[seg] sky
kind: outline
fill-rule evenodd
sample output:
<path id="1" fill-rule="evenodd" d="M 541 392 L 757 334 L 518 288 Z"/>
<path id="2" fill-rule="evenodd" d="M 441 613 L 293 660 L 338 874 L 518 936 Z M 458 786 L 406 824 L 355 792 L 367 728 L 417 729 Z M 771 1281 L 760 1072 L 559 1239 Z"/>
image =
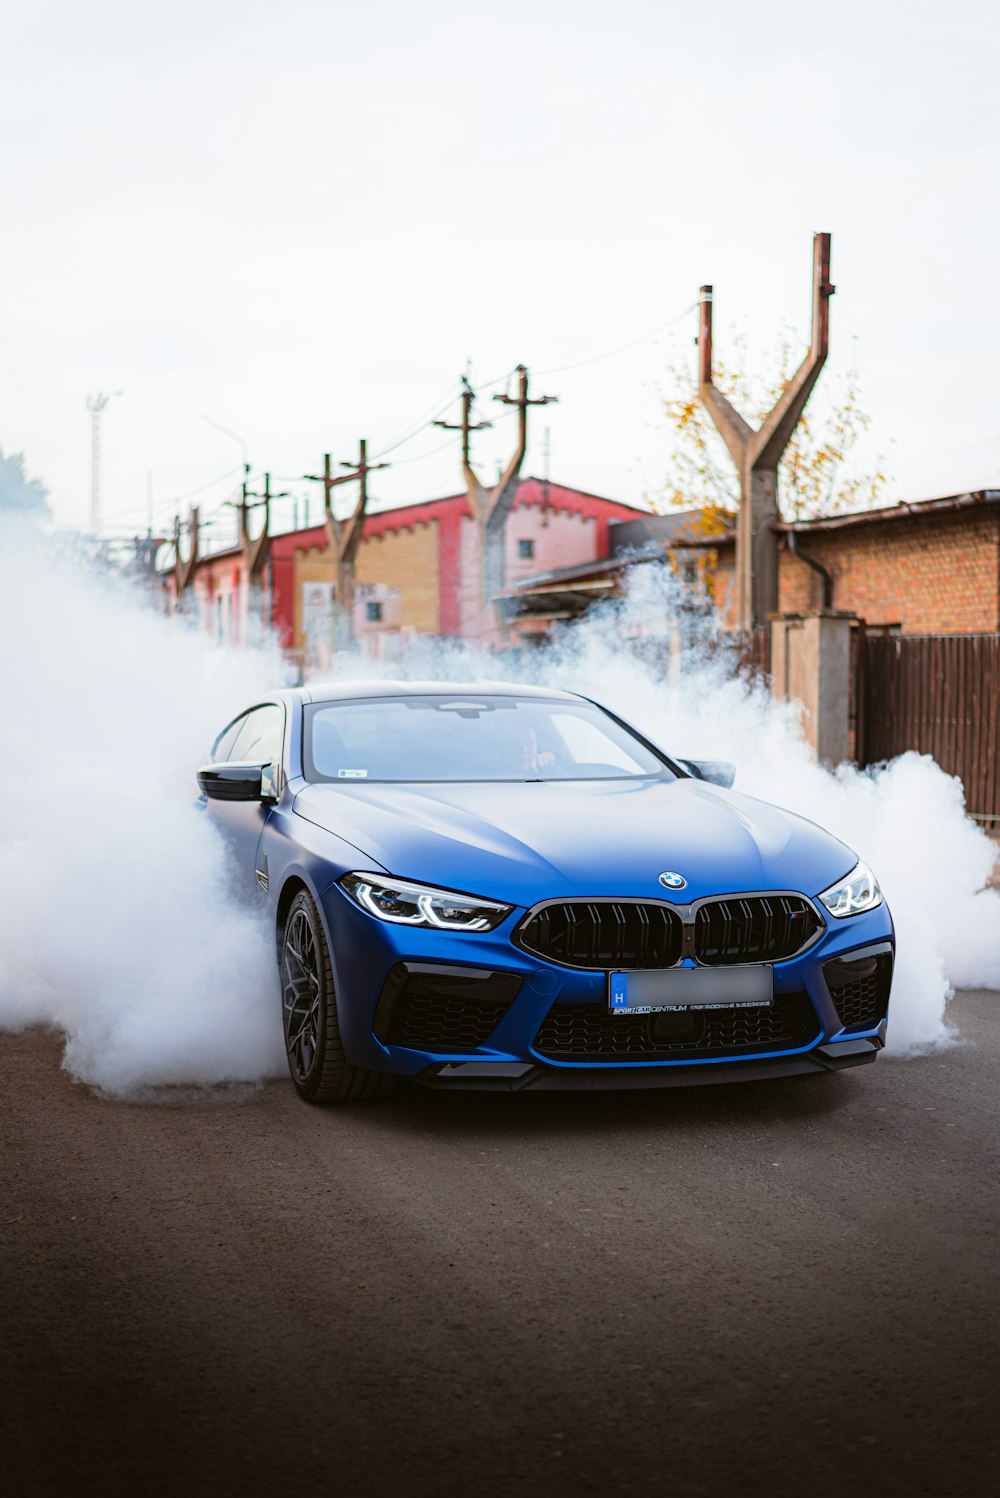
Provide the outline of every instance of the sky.
<path id="1" fill-rule="evenodd" d="M 672 441 L 661 408 L 678 365 L 693 368 L 697 287 L 714 283 L 717 351 L 742 332 L 751 364 L 765 365 L 785 329 L 807 344 L 813 232 L 833 233 L 832 352 L 815 399 L 830 401 L 855 367 L 872 424 L 858 462 L 889 469 L 888 500 L 1000 487 L 999 302 L 994 290 L 1000 229 L 999 11 L 963 0 L 948 5 L 847 0 L 835 7 L 588 0 L 424 1 L 176 0 L 168 7 L 100 0 L 36 0 L 5 9 L 0 35 L 0 273 L 0 448 L 26 452 L 28 471 L 47 482 L 60 524 L 87 524 L 90 476 L 89 394 L 111 394 L 103 419 L 103 512 L 109 533 L 146 529 L 150 491 L 157 531 L 193 501 L 213 513 L 232 492 L 245 446 L 255 475 L 268 468 L 305 510 L 303 474 L 354 456 L 360 436 L 394 465 L 372 477 L 375 500 L 396 505 L 460 488 L 455 439 L 431 427 L 396 445 L 430 413 L 457 419 L 457 378 L 468 368 L 484 419 L 509 416 L 491 397 L 518 361 L 532 370 L 532 394 L 558 395 L 558 403 L 532 413 L 527 471 L 626 501 L 653 501 L 666 484 Z M 475 459 L 488 480 L 514 443 L 509 418 L 476 438 Z"/>

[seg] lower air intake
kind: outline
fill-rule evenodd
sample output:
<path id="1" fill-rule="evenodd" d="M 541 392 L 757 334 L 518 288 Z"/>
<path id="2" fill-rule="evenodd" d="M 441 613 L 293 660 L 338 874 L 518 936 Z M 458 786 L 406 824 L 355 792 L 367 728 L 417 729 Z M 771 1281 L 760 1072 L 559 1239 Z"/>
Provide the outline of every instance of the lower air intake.
<path id="1" fill-rule="evenodd" d="M 877 1025 L 887 1016 L 893 961 L 891 953 L 885 952 L 857 959 L 833 959 L 824 964 L 824 973 L 837 1014 L 844 1028 L 871 1028 Z"/>
<path id="2" fill-rule="evenodd" d="M 771 1005 L 729 1010 L 694 1010 L 645 1016 L 611 1016 L 602 1004 L 556 1004 L 550 1009 L 535 1038 L 534 1049 L 540 1056 L 566 1062 L 599 1062 L 620 1063 L 694 1058 L 703 1059 L 729 1057 L 764 1051 L 797 1049 L 819 1038 L 819 1022 L 805 992 L 776 995 Z"/>
<path id="3" fill-rule="evenodd" d="M 508 1011 L 521 987 L 521 977 L 486 970 L 434 968 L 428 965 L 423 968 L 400 963 L 390 972 L 377 1008 L 374 1026 L 375 1035 L 385 1043 L 426 1051 L 467 1051 L 485 1044 Z"/>

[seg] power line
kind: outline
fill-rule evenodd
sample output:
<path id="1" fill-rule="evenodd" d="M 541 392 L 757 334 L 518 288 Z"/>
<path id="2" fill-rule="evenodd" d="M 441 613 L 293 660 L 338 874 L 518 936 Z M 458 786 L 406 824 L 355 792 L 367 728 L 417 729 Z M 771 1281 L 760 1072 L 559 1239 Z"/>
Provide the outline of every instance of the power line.
<path id="1" fill-rule="evenodd" d="M 380 458 L 395 450 L 432 423 L 433 418 L 438 415 L 450 405 L 455 393 L 460 387 L 460 382 L 453 382 L 448 388 L 447 392 L 430 407 L 398 438 L 374 456 Z"/>
<path id="2" fill-rule="evenodd" d="M 227 470 L 227 472 L 200 486 L 179 496 L 167 497 L 157 501 L 157 507 L 181 505 L 205 492 L 216 485 L 232 477 L 243 469 L 241 464 L 237 467 Z M 120 521 L 137 513 L 148 509 L 148 499 L 146 504 L 135 504 L 113 512 L 111 519 Z"/>
<path id="3" fill-rule="evenodd" d="M 451 385 L 443 398 L 427 410 L 418 420 L 390 445 L 382 449 L 376 456 L 380 458 L 393 451 L 420 434 L 424 430 L 435 424 L 435 419 L 448 409 L 455 396 L 462 388 L 462 380 Z M 476 389 L 487 390 L 508 380 L 516 371 L 515 365 L 489 381 L 478 383 Z M 405 462 L 421 461 L 419 459 L 409 459 Z"/>
<path id="4" fill-rule="evenodd" d="M 642 345 L 687 317 L 698 303 L 691 303 L 680 312 L 634 339 L 597 354 L 565 365 L 546 368 L 535 372 L 541 376 L 566 373 L 602 362 Z M 374 455 L 376 461 L 397 450 L 437 423 L 437 419 L 447 410 L 463 383 L 460 379 L 451 385 L 446 392 L 396 438 Z M 234 476 L 241 469 L 232 467 L 223 474 L 204 484 L 183 494 L 157 503 L 179 506 Z M 405 466 L 429 460 L 454 446 L 454 439 L 450 439 L 427 451 L 397 462 L 396 466 Z M 509 382 L 519 367 L 514 366 L 488 380 L 477 382 L 476 389 L 481 392 Z M 143 510 L 141 505 L 135 505 L 116 512 L 112 519 L 122 519 Z M 206 421 L 241 443 L 241 439 L 208 416 Z M 517 414 L 516 410 L 497 417 L 496 426 Z M 302 476 L 296 475 L 278 481 L 299 482 Z M 287 496 L 271 495 L 272 500 Z M 251 474 L 245 473 L 248 483 Z"/>
<path id="5" fill-rule="evenodd" d="M 680 322 L 693 311 L 698 303 L 691 303 L 677 314 L 634 339 L 613 348 L 567 365 L 548 368 L 534 372 L 541 376 L 569 372 L 601 362 L 637 347 Z M 377 456 L 382 457 L 405 444 L 431 425 L 438 424 L 435 420 L 450 404 L 457 389 L 461 389 L 460 381 L 458 386 L 453 385 L 440 403 L 430 409 L 426 416 L 417 421 L 390 445 L 382 449 Z M 516 365 L 489 380 L 477 382 L 475 389 L 485 391 L 509 381 L 516 372 Z M 427 453 L 418 458 L 403 460 L 404 464 L 421 460 L 433 454 Z M 435 452 L 444 450 L 438 447 Z"/>
<path id="6" fill-rule="evenodd" d="M 640 337 L 601 353 L 570 364 L 537 371 L 542 376 L 568 372 L 594 364 L 616 356 L 642 344 L 686 318 L 698 306 L 697 302 L 692 302 L 675 316 L 651 329 Z"/>
<path id="7" fill-rule="evenodd" d="M 423 461 L 428 458 L 435 456 L 454 446 L 457 438 L 450 438 L 449 440 L 422 454 L 409 458 L 397 461 L 394 467 L 405 466 Z M 494 429 L 509 421 L 516 419 L 518 413 L 516 409 L 504 413 L 497 417 L 490 425 Z"/>

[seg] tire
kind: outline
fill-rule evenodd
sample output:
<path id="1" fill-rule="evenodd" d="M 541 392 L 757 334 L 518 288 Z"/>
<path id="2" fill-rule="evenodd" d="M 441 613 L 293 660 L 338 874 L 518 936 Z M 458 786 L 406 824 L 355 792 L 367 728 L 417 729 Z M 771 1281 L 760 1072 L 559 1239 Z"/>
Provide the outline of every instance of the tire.
<path id="1" fill-rule="evenodd" d="M 303 889 L 296 895 L 288 911 L 281 937 L 279 959 L 283 1029 L 290 1076 L 301 1098 L 312 1104 L 346 1103 L 373 1099 L 391 1092 L 395 1079 L 388 1074 L 352 1066 L 346 1059 L 341 1038 L 330 954 L 320 917 L 311 895 Z"/>

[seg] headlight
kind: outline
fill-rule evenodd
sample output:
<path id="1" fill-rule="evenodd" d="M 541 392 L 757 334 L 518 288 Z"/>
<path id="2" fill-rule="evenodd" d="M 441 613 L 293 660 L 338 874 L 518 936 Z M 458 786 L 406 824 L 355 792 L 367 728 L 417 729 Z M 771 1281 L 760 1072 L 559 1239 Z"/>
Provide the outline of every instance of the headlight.
<path id="1" fill-rule="evenodd" d="M 860 861 L 849 875 L 822 893 L 818 897 L 829 913 L 836 917 L 844 917 L 874 908 L 882 902 L 882 894 L 877 880 L 871 870 Z"/>
<path id="2" fill-rule="evenodd" d="M 506 919 L 513 907 L 428 886 L 364 873 L 349 873 L 340 878 L 340 885 L 369 914 L 389 923 L 470 932 L 493 930 Z"/>

